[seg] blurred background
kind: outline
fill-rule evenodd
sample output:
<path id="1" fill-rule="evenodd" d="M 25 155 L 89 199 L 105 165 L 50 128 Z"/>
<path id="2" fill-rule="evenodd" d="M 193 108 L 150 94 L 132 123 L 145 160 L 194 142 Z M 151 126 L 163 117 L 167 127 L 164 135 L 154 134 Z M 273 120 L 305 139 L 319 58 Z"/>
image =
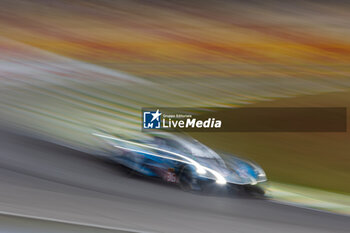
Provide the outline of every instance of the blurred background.
<path id="1" fill-rule="evenodd" d="M 141 131 L 140 113 L 141 107 L 155 106 L 178 107 L 240 107 L 244 106 L 271 107 L 350 107 L 350 4 L 346 1 L 230 1 L 226 0 L 214 1 L 171 1 L 151 0 L 139 1 L 83 0 L 79 1 L 11 0 L 1 0 L 0 7 L 0 115 L 2 127 L 11 127 L 84 151 L 98 150 L 96 143 L 91 136 L 91 130 L 99 129 L 132 137 L 146 137 Z M 252 159 L 263 167 L 271 181 L 346 194 L 350 193 L 350 134 L 346 133 L 194 133 L 190 135 L 212 148 Z"/>

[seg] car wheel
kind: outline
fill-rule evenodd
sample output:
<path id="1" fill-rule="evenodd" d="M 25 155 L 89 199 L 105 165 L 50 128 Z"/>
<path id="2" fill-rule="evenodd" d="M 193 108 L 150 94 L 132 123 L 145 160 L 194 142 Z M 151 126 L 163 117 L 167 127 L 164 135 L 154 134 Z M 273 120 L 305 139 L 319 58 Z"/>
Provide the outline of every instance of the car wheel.
<path id="1" fill-rule="evenodd" d="M 186 165 L 180 168 L 179 178 L 179 182 L 178 182 L 181 189 L 187 192 L 200 191 L 200 187 L 199 187 L 195 178 L 193 175 L 193 172 L 190 166 L 188 165 Z"/>
<path id="2" fill-rule="evenodd" d="M 255 197 L 264 197 L 265 195 L 265 190 L 262 188 L 258 186 L 254 185 L 247 185 L 245 186 L 244 187 L 244 191 L 248 194 Z"/>
<path id="3" fill-rule="evenodd" d="M 136 171 L 130 168 L 123 165 L 120 165 L 120 170 L 128 177 L 132 177 L 136 175 L 137 173 Z"/>

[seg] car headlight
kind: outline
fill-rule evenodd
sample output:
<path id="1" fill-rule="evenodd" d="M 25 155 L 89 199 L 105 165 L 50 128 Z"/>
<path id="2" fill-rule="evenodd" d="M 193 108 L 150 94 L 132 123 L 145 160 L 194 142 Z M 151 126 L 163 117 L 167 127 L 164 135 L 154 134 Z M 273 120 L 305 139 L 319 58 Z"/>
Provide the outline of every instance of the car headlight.
<path id="1" fill-rule="evenodd" d="M 205 175 L 207 173 L 205 169 L 201 166 L 200 165 L 198 166 L 197 164 L 196 168 L 196 172 L 200 175 Z"/>
<path id="2" fill-rule="evenodd" d="M 212 169 L 205 167 L 204 167 L 206 170 L 213 174 L 216 180 L 216 183 L 222 185 L 226 184 L 227 182 L 225 178 L 218 172 Z"/>

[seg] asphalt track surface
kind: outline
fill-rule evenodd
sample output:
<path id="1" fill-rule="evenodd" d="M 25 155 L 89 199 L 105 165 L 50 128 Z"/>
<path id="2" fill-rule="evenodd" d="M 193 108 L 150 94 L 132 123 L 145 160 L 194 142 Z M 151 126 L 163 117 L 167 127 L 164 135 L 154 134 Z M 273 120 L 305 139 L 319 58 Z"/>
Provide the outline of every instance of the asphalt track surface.
<path id="1" fill-rule="evenodd" d="M 22 232 L 41 232 L 33 228 L 43 229 L 47 232 L 80 232 L 116 232 L 110 229 L 126 229 L 130 231 L 136 230 L 140 232 L 206 232 L 210 233 L 219 232 L 259 233 L 264 232 L 272 233 L 303 232 L 349 232 L 350 226 L 350 217 L 343 216 L 278 204 L 265 200 L 224 196 L 220 195 L 201 195 L 184 192 L 175 186 L 164 184 L 160 182 L 139 177 L 130 177 L 126 175 L 116 166 L 83 153 L 42 141 L 0 130 L 0 212 L 72 222 L 78 224 L 71 228 L 52 222 L 42 223 L 43 220 L 0 215 L 0 232 L 21 232 L 17 229 L 25 229 Z M 97 226 L 89 231 L 79 224 Z M 57 224 L 53 228 L 50 224 Z"/>

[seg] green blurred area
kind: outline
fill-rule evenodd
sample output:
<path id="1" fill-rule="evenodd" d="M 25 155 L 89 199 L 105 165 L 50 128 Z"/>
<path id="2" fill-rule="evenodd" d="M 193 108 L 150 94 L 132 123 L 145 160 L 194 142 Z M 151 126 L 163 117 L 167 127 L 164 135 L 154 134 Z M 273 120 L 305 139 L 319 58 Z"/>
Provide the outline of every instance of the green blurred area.
<path id="1" fill-rule="evenodd" d="M 350 193 L 350 188 L 349 184 L 350 176 L 350 137 L 349 132 L 343 133 L 328 133 L 323 133 L 192 133 L 191 135 L 200 141 L 216 150 L 228 152 L 254 160 L 258 163 L 265 169 L 269 179 L 275 181 L 306 186 L 321 189 L 343 193 Z M 331 93 L 319 95 L 312 95 L 261 103 L 249 105 L 249 107 L 308 107 L 312 106 L 327 107 L 350 107 L 350 92 L 343 93 Z"/>

